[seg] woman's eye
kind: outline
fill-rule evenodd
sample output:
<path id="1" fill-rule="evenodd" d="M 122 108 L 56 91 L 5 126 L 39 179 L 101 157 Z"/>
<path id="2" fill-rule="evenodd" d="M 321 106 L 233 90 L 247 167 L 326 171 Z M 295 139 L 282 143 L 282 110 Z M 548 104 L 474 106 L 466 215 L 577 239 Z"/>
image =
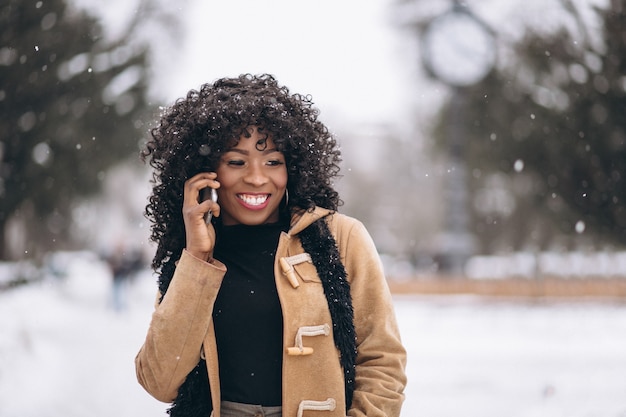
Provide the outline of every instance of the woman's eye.
<path id="1" fill-rule="evenodd" d="M 268 160 L 268 165 L 273 166 L 278 166 L 284 164 L 284 162 L 280 160 L 270 160 L 269 162 Z"/>
<path id="2" fill-rule="evenodd" d="M 228 160 L 227 163 L 227 165 L 234 166 L 242 166 L 246 163 L 242 160 Z"/>

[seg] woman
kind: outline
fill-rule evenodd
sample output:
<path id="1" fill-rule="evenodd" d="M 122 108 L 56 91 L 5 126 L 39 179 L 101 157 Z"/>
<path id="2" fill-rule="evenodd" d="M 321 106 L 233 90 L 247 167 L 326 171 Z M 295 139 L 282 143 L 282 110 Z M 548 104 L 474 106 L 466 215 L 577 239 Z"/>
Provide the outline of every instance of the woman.
<path id="1" fill-rule="evenodd" d="M 269 75 L 222 79 L 191 91 L 163 114 L 143 155 L 155 170 L 153 191 L 146 212 L 153 224 L 151 239 L 158 244 L 152 266 L 159 276 L 159 294 L 146 339 L 135 360 L 139 383 L 158 400 L 174 403 L 168 411 L 172 416 L 237 417 L 249 416 L 320 417 L 349 416 L 386 417 L 399 416 L 405 384 L 405 351 L 401 343 L 389 292 L 374 244 L 361 222 L 336 212 L 340 201 L 331 181 L 339 172 L 340 151 L 328 129 L 320 122 L 310 97 L 292 94 Z M 208 190 L 216 190 L 217 198 L 205 198 Z"/>

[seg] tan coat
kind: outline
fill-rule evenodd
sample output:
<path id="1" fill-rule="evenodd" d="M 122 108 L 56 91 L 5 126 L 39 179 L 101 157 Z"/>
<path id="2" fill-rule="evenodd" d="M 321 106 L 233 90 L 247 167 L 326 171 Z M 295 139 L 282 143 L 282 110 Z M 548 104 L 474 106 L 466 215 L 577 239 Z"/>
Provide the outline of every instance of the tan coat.
<path id="1" fill-rule="evenodd" d="M 320 280 L 313 265 L 298 255 L 304 253 L 297 234 L 318 218 L 328 216 L 330 229 L 335 237 L 350 282 L 357 339 L 356 380 L 352 406 L 347 415 L 351 417 L 398 417 L 404 397 L 406 352 L 402 346 L 389 291 L 374 243 L 360 221 L 318 207 L 315 212 L 293 217 L 291 229 L 280 236 L 275 263 L 275 278 L 283 313 L 284 342 L 282 404 L 284 417 L 346 417 L 343 372 L 333 338 L 331 318 Z M 213 405 L 213 417 L 220 417 L 220 390 L 217 351 L 212 319 L 213 305 L 226 269 L 218 260 L 207 264 L 184 251 L 163 301 L 156 306 L 145 342 L 135 359 L 138 381 L 151 395 L 162 402 L 172 402 L 185 378 L 197 363 L 203 351 L 206 358 Z M 291 266 L 296 275 L 284 273 Z"/>

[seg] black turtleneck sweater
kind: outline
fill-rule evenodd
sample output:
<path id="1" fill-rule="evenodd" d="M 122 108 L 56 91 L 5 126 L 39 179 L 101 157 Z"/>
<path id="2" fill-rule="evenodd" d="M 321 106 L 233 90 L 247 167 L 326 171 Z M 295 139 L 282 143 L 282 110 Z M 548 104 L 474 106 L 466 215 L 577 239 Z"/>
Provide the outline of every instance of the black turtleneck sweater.
<path id="1" fill-rule="evenodd" d="M 282 313 L 274 278 L 274 261 L 280 233 L 287 230 L 288 224 L 282 223 L 254 226 L 238 225 L 230 226 L 216 225 L 217 236 L 214 257 L 226 265 L 227 270 L 215 303 L 213 312 L 218 352 L 222 400 L 267 406 L 280 406 L 282 401 Z"/>

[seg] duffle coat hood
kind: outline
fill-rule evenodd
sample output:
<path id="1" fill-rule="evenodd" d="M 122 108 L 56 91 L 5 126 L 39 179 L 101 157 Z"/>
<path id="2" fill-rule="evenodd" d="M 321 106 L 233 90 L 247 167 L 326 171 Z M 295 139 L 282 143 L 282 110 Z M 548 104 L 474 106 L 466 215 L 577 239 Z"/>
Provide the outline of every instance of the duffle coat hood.
<path id="1" fill-rule="evenodd" d="M 339 360 L 339 353 L 333 340 L 332 321 L 320 279 L 313 264 L 308 261 L 297 234 L 320 217 L 325 217 L 337 244 L 351 287 L 357 345 L 355 388 L 352 405 L 346 414 L 351 417 L 398 417 L 404 397 L 406 353 L 401 343 L 390 294 L 375 245 L 362 223 L 355 219 L 321 208 L 292 217 L 290 230 L 280 236 L 275 261 L 275 279 L 283 314 L 282 404 L 284 417 L 345 417 L 344 376 Z M 178 389 L 202 356 L 206 358 L 213 408 L 212 417 L 220 417 L 220 387 L 217 350 L 211 312 L 227 267 L 217 260 L 207 263 L 183 251 L 168 290 L 161 302 L 156 304 L 145 342 L 135 359 L 138 382 L 155 398 L 164 402 L 172 402 L 176 397 Z"/>

